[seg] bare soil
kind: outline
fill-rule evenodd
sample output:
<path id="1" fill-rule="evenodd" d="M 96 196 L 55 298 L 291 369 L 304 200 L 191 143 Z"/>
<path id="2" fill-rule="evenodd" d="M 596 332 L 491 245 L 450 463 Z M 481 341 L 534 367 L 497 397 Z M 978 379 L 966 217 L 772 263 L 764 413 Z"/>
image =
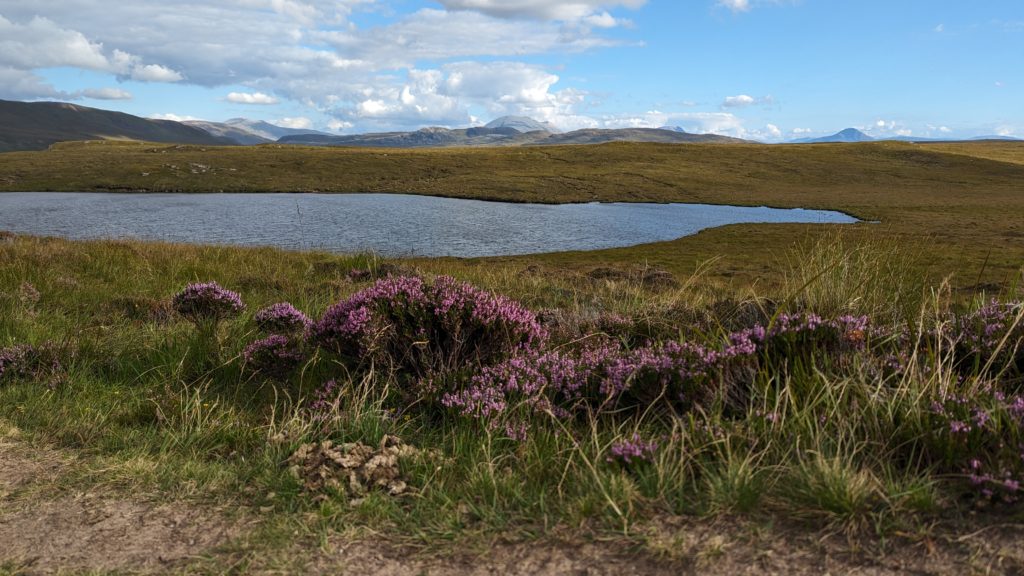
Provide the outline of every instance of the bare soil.
<path id="1" fill-rule="evenodd" d="M 541 543 L 476 543 L 473 548 L 417 549 L 399 547 L 382 538 L 354 540 L 338 535 L 321 544 L 301 541 L 282 551 L 261 550 L 258 544 L 241 544 L 258 524 L 246 514 L 189 503 L 162 503 L 140 496 L 106 492 L 68 493 L 55 480 L 77 463 L 74 457 L 61 451 L 33 447 L 18 437 L 17 432 L 0 425 L 0 573 L 45 574 L 89 571 L 140 573 L 220 572 L 232 566 L 249 573 L 357 574 L 364 576 L 451 574 L 470 576 L 546 574 L 573 575 L 726 574 L 732 576 L 760 574 L 1024 574 L 1024 527 L 1014 522 L 978 528 L 935 528 L 933 534 L 885 544 L 873 540 L 866 546 L 838 535 L 823 536 L 804 529 L 770 528 L 734 520 L 675 520 L 649 525 L 640 544 L 625 544 L 620 539 L 607 542 L 548 541 Z"/>

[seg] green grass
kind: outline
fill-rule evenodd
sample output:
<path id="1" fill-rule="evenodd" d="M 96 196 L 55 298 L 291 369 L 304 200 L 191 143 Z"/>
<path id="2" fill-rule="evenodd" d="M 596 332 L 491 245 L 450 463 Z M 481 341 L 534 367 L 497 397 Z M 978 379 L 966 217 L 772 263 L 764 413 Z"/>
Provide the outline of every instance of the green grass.
<path id="1" fill-rule="evenodd" d="M 160 498 L 239 504 L 269 510 L 268 533 L 329 534 L 360 527 L 434 545 L 483 538 L 533 538 L 562 532 L 636 535 L 638 527 L 658 517 L 735 515 L 803 522 L 848 531 L 891 534 L 944 515 L 966 513 L 959 483 L 904 458 L 906 444 L 922 437 L 928 396 L 949 385 L 951 370 L 922 350 L 915 370 L 899 380 L 859 368 L 820 362 L 813 369 L 794 366 L 758 375 L 750 413 L 737 418 L 716 410 L 673 419 L 657 412 L 576 422 L 542 421 L 526 442 L 517 442 L 474 422 L 412 410 L 395 419 L 381 388 L 401 386 L 401 377 L 380 370 L 350 373 L 349 389 L 331 422 L 313 422 L 299 406 L 336 366 L 323 359 L 282 386 L 259 382 L 240 371 L 238 354 L 255 336 L 250 314 L 262 306 L 287 299 L 313 316 L 360 287 L 344 279 L 351 268 L 376 268 L 385 263 L 370 257 L 128 242 L 79 242 L 21 237 L 0 244 L 0 346 L 51 341 L 71 351 L 66 384 L 51 390 L 32 382 L 0 384 L 0 417 L 32 438 L 82 455 L 81 465 L 60 483 L 153 494 Z M 695 323 L 725 329 L 760 307 L 813 308 L 826 314 L 865 313 L 886 326 L 954 305 L 958 297 L 933 287 L 903 262 L 900 244 L 882 241 L 863 244 L 835 238 L 791 252 L 775 291 L 752 296 L 748 286 L 731 291 L 700 276 L 682 279 L 678 288 L 654 292 L 631 280 L 595 280 L 570 273 L 532 273 L 516 262 L 474 264 L 448 260 L 388 262 L 426 275 L 451 273 L 513 297 L 536 309 L 558 309 L 579 337 L 589 334 L 588 320 L 606 312 L 629 317 L 636 338 L 693 336 Z M 402 464 L 417 495 L 398 499 L 375 493 L 353 507 L 337 499 L 315 504 L 283 464 L 300 443 L 325 438 L 375 444 L 387 433 L 398 436 L 431 454 Z M 210 279 L 240 291 L 249 306 L 245 316 L 221 327 L 218 363 L 196 360 L 202 352 L 193 327 L 165 310 L 165 301 L 188 282 Z M 607 462 L 608 447 L 635 432 L 660 440 L 655 461 L 625 468 Z"/>

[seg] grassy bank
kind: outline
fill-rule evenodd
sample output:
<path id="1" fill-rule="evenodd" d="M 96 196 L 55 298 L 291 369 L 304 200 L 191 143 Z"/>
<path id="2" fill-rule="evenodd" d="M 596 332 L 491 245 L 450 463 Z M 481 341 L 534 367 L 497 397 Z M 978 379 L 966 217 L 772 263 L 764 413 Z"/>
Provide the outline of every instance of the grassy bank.
<path id="1" fill-rule="evenodd" d="M 1022 309 L 1017 305 L 986 307 L 992 297 L 1015 302 L 1022 294 L 1006 290 L 970 298 L 928 281 L 898 238 L 864 243 L 854 236 L 807 244 L 780 258 L 777 288 L 756 294 L 696 275 L 578 273 L 515 262 L 379 261 L 369 257 L 124 242 L 75 242 L 17 237 L 0 242 L 0 349 L 30 344 L 34 356 L 0 377 L 0 418 L 32 440 L 82 456 L 75 473 L 58 480 L 65 488 L 118 490 L 261 511 L 261 533 L 247 544 L 265 561 L 298 539 L 371 531 L 407 541 L 435 544 L 543 537 L 609 537 L 663 555 L 665 542 L 651 526 L 678 518 L 739 518 L 865 536 L 931 538 L 936 522 L 987 527 L 1020 520 L 1017 484 L 1024 477 L 1018 446 L 1024 439 L 1020 409 Z M 333 470 L 321 441 L 395 447 L 397 466 L 380 486 L 363 492 L 316 479 Z M 260 361 L 245 349 L 262 337 L 256 311 L 285 300 L 316 321 L 310 337 L 288 336 L 300 358 L 294 365 Z M 173 299 L 188 283 L 211 280 L 239 293 L 247 308 L 236 315 L 198 317 Z M 385 324 L 362 324 L 351 315 L 360 302 Z M 387 277 L 425 279 L 422 288 L 389 288 Z M 443 286 L 448 273 L 485 291 Z M 340 301 L 335 324 L 320 318 Z M 513 299 L 526 308 L 489 296 L 490 290 Z"/>
<path id="2" fill-rule="evenodd" d="M 1024 211 L 1024 144 L 1012 142 L 910 144 L 895 142 L 817 146 L 611 144 L 598 146 L 407 150 L 338 149 L 267 146 L 244 148 L 209 148 L 108 142 L 59 144 L 47 152 L 0 154 L 0 190 L 51 191 L 317 192 L 350 193 L 367 192 L 408 193 L 521 202 L 577 202 L 604 201 L 695 202 L 840 210 L 881 224 L 855 227 L 863 239 L 885 232 L 921 255 L 918 271 L 937 281 L 953 273 L 955 286 L 1013 283 L 1024 257 L 1024 227 L 1018 215 Z M 795 242 L 829 233 L 826 226 L 765 225 L 724 227 L 675 241 L 638 248 L 510 260 L 519 263 L 530 261 L 577 269 L 644 262 L 687 276 L 712 257 L 721 260 L 717 278 L 741 285 L 772 277 L 773 261 L 790 250 Z"/>

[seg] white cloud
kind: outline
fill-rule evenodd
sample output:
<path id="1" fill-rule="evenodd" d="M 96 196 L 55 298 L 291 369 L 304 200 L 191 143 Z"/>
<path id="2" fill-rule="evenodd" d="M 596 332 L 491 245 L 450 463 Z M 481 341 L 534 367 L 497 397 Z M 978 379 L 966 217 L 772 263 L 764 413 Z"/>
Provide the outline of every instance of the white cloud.
<path id="1" fill-rule="evenodd" d="M 791 134 L 798 135 L 803 135 L 810 134 L 814 132 L 814 130 L 807 128 L 795 128 L 791 130 Z"/>
<path id="2" fill-rule="evenodd" d="M 426 123 L 465 124 L 472 117 L 508 112 L 535 114 L 545 119 L 563 118 L 573 123 L 590 123 L 578 112 L 587 95 L 577 90 L 552 88 L 559 78 L 535 66 L 510 62 L 530 55 L 584 51 L 619 45 L 624 41 L 602 36 L 601 30 L 625 24 L 616 11 L 641 7 L 645 0 L 449 0 L 438 3 L 449 10 L 424 8 L 406 15 L 388 14 L 385 24 L 361 28 L 348 19 L 354 10 L 381 8 L 381 0 L 180 0 L 171 11 L 165 1 L 133 0 L 112 9 L 103 0 L 63 0 L 56 2 L 0 1 L 0 69 L 6 82 L 0 83 L 0 95 L 19 98 L 67 98 L 33 71 L 49 67 L 73 67 L 112 74 L 121 81 L 174 82 L 211 87 L 245 85 L 234 102 L 267 101 L 260 94 L 279 100 L 288 99 L 343 122 L 358 124 L 363 117 L 373 120 L 366 128 Z M 484 73 L 457 61 L 484 58 L 483 67 L 495 70 L 493 90 L 473 86 Z M 446 84 L 457 72 L 466 78 L 462 89 Z M 430 64 L 439 61 L 457 64 Z"/>
<path id="3" fill-rule="evenodd" d="M 287 118 L 282 118 L 273 122 L 275 125 L 286 128 L 299 129 L 310 129 L 313 127 L 313 123 L 311 119 L 304 117 L 285 117 Z"/>
<path id="4" fill-rule="evenodd" d="M 621 7 L 635 9 L 644 5 L 647 0 L 438 0 L 447 10 L 464 10 L 475 11 L 499 18 L 530 18 L 543 20 L 578 21 L 603 12 L 607 16 L 606 8 Z"/>
<path id="5" fill-rule="evenodd" d="M 782 131 L 775 125 L 770 123 L 766 125 L 766 131 L 772 138 L 777 139 L 781 139 L 782 135 Z"/>
<path id="6" fill-rule="evenodd" d="M 28 71 L 0 65 L 0 98 L 19 99 L 54 98 L 68 97 L 66 93 L 59 92 L 42 78 Z"/>
<path id="7" fill-rule="evenodd" d="M 743 107 L 753 105 L 756 101 L 753 97 L 743 94 L 736 96 L 729 96 L 724 99 L 722 106 L 727 107 Z"/>
<path id="8" fill-rule="evenodd" d="M 750 0 L 717 0 L 717 5 L 725 7 L 735 13 L 749 11 L 750 9 Z"/>
<path id="9" fill-rule="evenodd" d="M 116 74 L 122 77 L 143 81 L 166 82 L 180 81 L 184 78 L 178 73 L 164 66 L 156 64 L 144 64 L 141 58 L 128 52 L 120 50 L 106 51 L 104 43 L 91 40 L 80 32 L 60 25 L 46 17 L 33 14 L 25 23 L 18 23 L 0 15 L 0 65 L 26 72 L 40 68 L 69 67 Z M 0 2 L 0 11 L 5 8 L 5 2 Z"/>
<path id="10" fill-rule="evenodd" d="M 194 121 L 203 120 L 200 118 L 187 115 L 180 115 L 172 113 L 164 113 L 162 114 L 154 114 L 149 116 L 149 118 L 157 120 L 168 120 L 177 122 Z"/>
<path id="11" fill-rule="evenodd" d="M 132 93 L 121 89 L 113 88 L 101 88 L 99 89 L 87 89 L 80 92 L 81 97 L 100 100 L 129 100 L 133 99 Z"/>
<path id="12" fill-rule="evenodd" d="M 741 94 L 734 96 L 727 96 L 723 101 L 721 105 L 724 108 L 739 108 L 751 106 L 756 104 L 765 105 L 771 105 L 774 101 L 773 96 L 755 97 L 745 94 Z"/>
<path id="13" fill-rule="evenodd" d="M 185 78 L 182 74 L 165 66 L 154 64 L 148 65 L 138 65 L 133 67 L 129 75 L 132 80 L 144 82 L 163 82 L 170 83 L 179 82 Z"/>
<path id="14" fill-rule="evenodd" d="M 942 33 L 946 30 L 944 24 L 939 24 L 934 28 L 934 32 L 938 33 Z"/>
<path id="15" fill-rule="evenodd" d="M 272 96 L 260 92 L 250 93 L 231 92 L 226 97 L 226 101 L 239 104 L 262 105 L 271 105 L 278 104 L 279 100 Z"/>
<path id="16" fill-rule="evenodd" d="M 328 122 L 327 126 L 329 130 L 333 131 L 338 132 L 349 129 L 354 127 L 353 123 L 335 119 L 333 119 Z"/>

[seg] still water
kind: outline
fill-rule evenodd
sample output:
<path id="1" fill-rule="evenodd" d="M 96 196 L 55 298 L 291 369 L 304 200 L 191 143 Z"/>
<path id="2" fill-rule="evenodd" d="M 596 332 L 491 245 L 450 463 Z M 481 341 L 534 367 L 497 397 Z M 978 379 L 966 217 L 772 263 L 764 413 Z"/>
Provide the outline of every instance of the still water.
<path id="1" fill-rule="evenodd" d="M 386 256 L 491 256 L 621 247 L 679 238 L 708 228 L 735 223 L 852 223 L 858 220 L 838 212 L 813 210 L 681 204 L 603 203 L 556 205 L 521 204 L 389 194 L 158 194 L 30 193 L 0 193 L 0 229 L 17 233 L 75 238 L 126 238 L 191 243 L 272 246 L 290 249 L 321 249 L 339 252 L 373 251 Z"/>

